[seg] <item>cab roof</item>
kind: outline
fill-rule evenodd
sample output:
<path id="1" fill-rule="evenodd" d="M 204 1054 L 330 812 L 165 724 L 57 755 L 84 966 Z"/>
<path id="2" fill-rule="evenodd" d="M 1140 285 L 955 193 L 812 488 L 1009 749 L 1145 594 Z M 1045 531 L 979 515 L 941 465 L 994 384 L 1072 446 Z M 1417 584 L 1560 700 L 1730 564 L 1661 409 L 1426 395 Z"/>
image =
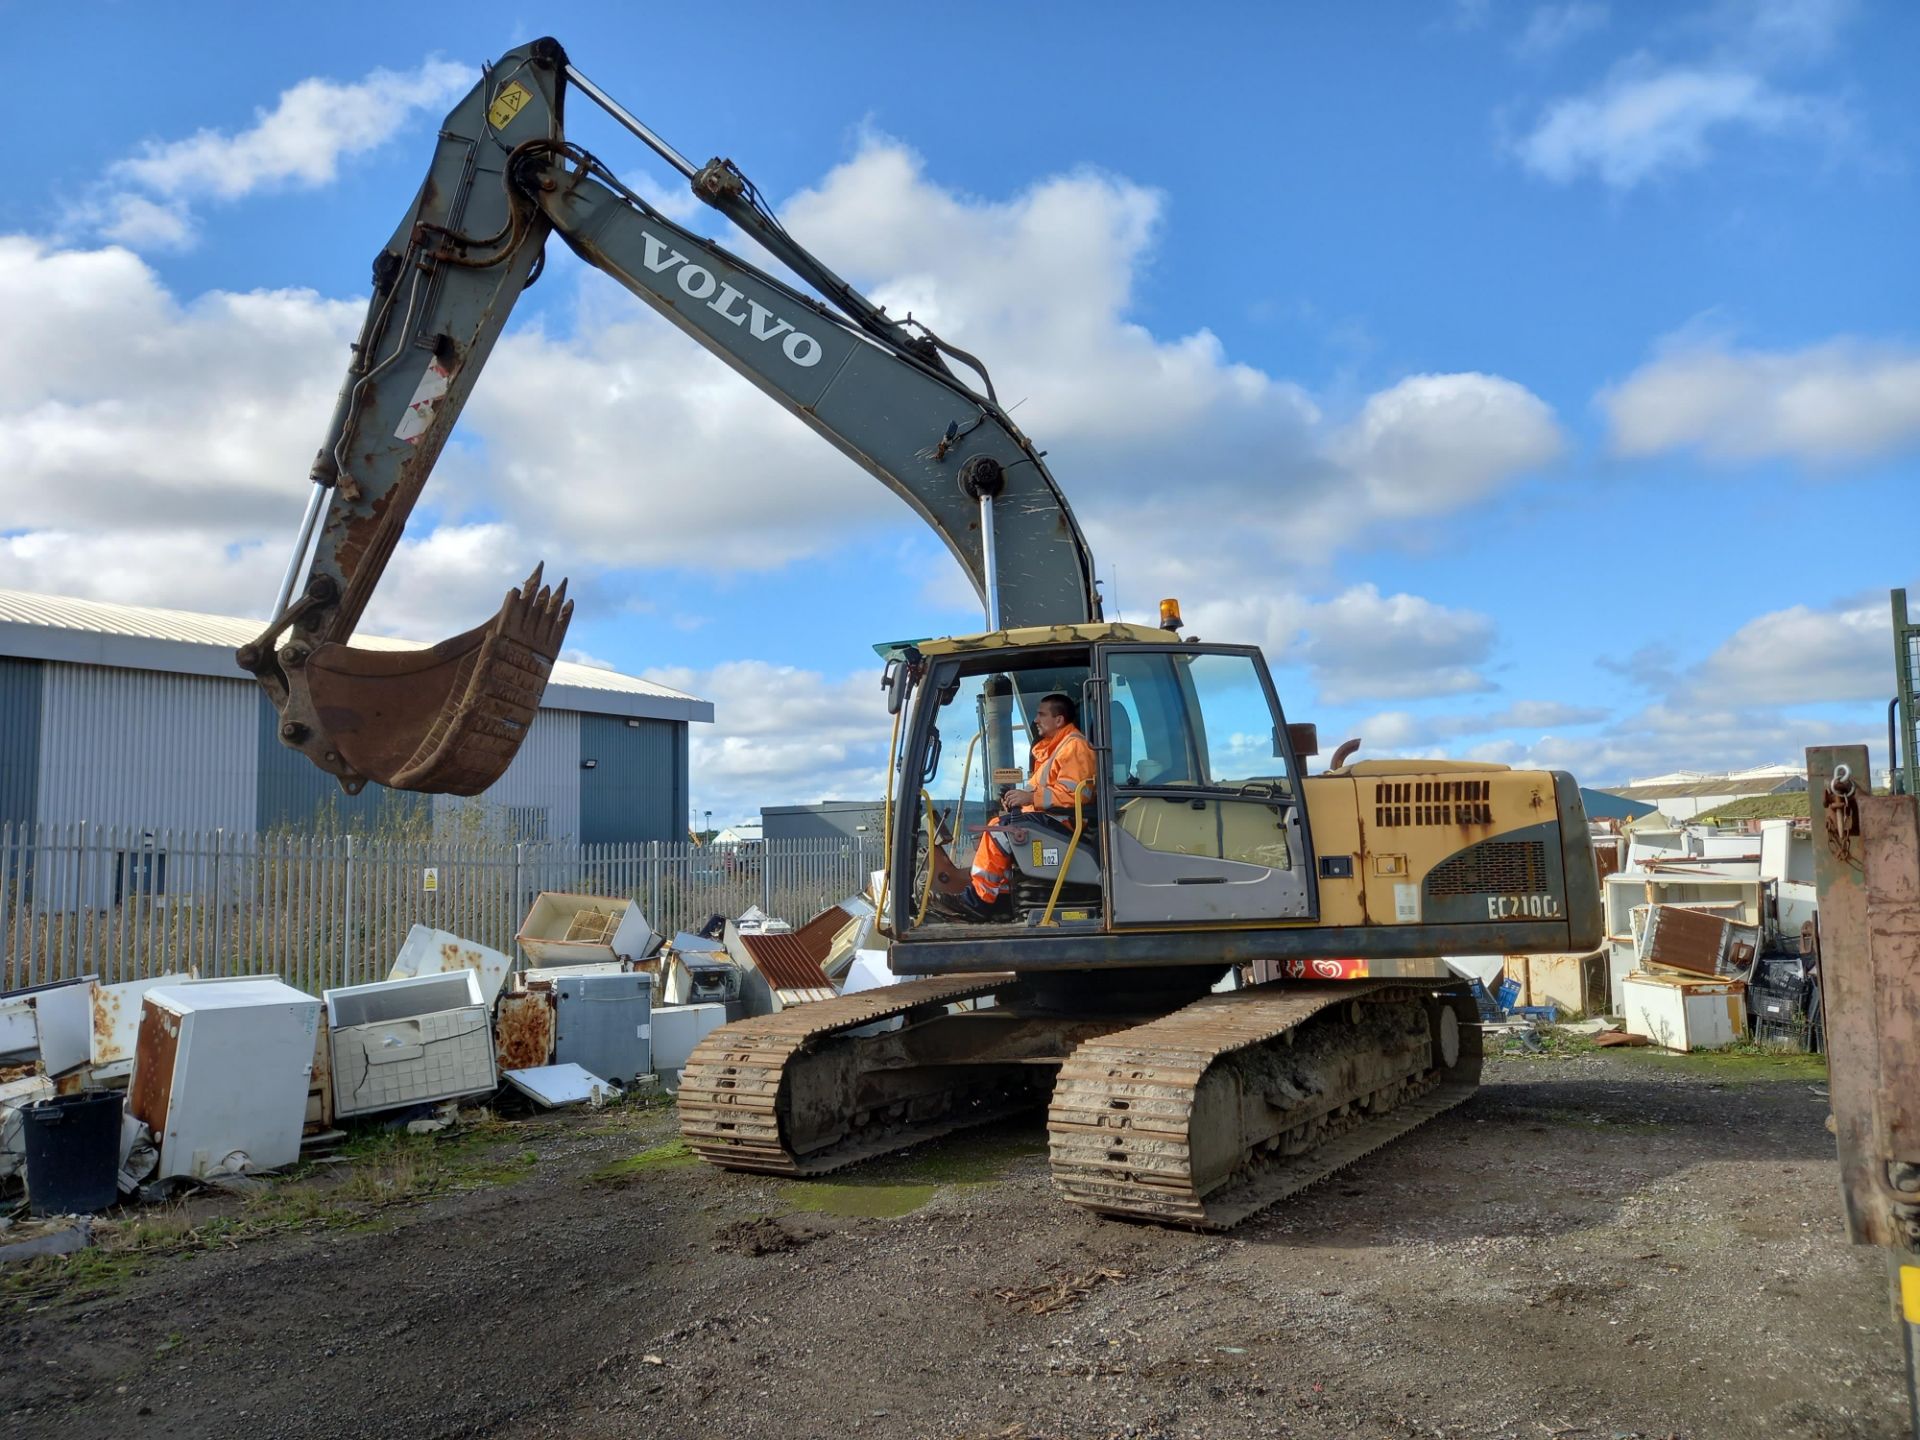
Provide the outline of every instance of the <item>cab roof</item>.
<path id="1" fill-rule="evenodd" d="M 910 643 L 924 655 L 930 657 L 998 650 L 1012 650 L 1070 644 L 1110 643 L 1178 644 L 1179 636 L 1174 632 L 1150 626 L 1112 622 L 1023 627 L 963 636 L 945 637 L 898 643 L 885 647 L 882 653 L 897 653 Z"/>

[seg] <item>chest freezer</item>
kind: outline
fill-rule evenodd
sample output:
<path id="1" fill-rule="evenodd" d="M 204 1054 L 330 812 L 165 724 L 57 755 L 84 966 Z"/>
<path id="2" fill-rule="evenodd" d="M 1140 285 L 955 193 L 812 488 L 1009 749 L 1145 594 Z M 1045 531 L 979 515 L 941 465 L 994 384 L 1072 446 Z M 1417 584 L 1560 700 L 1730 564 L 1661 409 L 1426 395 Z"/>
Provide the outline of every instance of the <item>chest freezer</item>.
<path id="1" fill-rule="evenodd" d="M 128 1112 L 148 1126 L 161 1153 L 156 1177 L 201 1177 L 221 1171 L 269 1171 L 297 1160 L 321 1001 L 271 977 L 187 981 L 150 988 L 144 995 L 127 1102 Z"/>
<path id="2" fill-rule="evenodd" d="M 1628 976 L 1624 983 L 1626 1028 L 1629 1033 L 1645 1036 L 1661 1047 L 1682 1051 L 1722 1049 L 1746 1035 L 1746 986 L 1740 981 L 1695 979 L 1640 972 Z"/>
<path id="3" fill-rule="evenodd" d="M 491 1092 L 497 1084 L 493 1038 L 480 978 L 473 969 L 459 970 L 326 990 L 335 1117 L 342 1118 L 410 1105 Z"/>

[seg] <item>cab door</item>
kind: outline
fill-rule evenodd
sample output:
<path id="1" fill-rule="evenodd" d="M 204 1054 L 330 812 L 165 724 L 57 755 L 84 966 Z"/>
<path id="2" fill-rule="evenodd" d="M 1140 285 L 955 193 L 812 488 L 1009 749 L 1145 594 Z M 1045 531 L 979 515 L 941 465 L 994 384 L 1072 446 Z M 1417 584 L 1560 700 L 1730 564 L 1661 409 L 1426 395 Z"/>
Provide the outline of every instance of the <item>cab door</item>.
<path id="1" fill-rule="evenodd" d="M 1313 865 L 1296 764 L 1277 697 L 1259 651 L 1251 646 L 1101 646 L 1096 653 L 1108 764 L 1103 767 L 1101 809 L 1110 911 L 1113 925 L 1244 925 L 1315 918 Z"/>

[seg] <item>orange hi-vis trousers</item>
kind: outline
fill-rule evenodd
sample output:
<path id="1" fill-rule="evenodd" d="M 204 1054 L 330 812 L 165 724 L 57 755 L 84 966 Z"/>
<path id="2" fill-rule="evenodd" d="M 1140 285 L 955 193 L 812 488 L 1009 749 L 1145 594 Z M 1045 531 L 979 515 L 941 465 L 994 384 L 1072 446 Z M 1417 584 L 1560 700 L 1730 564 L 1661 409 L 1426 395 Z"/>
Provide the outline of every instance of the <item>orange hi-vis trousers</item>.
<path id="1" fill-rule="evenodd" d="M 1066 726 L 1047 741 L 1034 745 L 1032 756 L 1033 772 L 1028 784 L 1036 799 L 1025 811 L 1072 806 L 1075 792 L 1090 793 L 1095 774 L 1094 751 L 1077 727 Z M 1010 841 L 1002 827 L 1014 817 L 1000 817 L 990 822 L 976 849 L 971 868 L 971 882 L 975 895 L 984 902 L 992 905 L 1010 892 L 1014 868 Z"/>

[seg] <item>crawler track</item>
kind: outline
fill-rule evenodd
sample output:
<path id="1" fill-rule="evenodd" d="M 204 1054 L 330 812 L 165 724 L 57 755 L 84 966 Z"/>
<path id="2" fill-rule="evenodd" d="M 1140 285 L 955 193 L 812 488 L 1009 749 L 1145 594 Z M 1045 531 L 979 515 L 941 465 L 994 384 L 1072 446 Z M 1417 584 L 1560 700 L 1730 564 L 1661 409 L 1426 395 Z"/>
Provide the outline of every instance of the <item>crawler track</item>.
<path id="1" fill-rule="evenodd" d="M 682 1073 L 678 1102 L 682 1133 L 689 1147 L 704 1159 L 722 1168 L 792 1176 L 815 1176 L 915 1144 L 1032 1104 L 1032 1095 L 1002 1095 L 992 1082 L 957 1085 L 932 1099 L 880 1107 L 878 1113 L 841 1115 L 822 1143 L 809 1144 L 797 1134 L 790 1104 L 797 1072 L 811 1060 L 822 1060 L 820 1048 L 838 1034 L 896 1016 L 939 1013 L 955 1002 L 986 995 L 1014 983 L 1010 973 L 952 979 L 922 979 L 736 1022 L 716 1030 L 696 1047 Z"/>
<path id="2" fill-rule="evenodd" d="M 1471 1003 L 1461 995 L 1393 982 L 1306 985 L 1283 983 L 1201 999 L 1157 1020 L 1086 1042 L 1064 1063 L 1048 1114 L 1054 1186 L 1071 1202 L 1099 1212 L 1211 1230 L 1224 1229 L 1346 1165 L 1473 1094 L 1480 1076 L 1480 1037 Z M 1447 1065 L 1440 1035 L 1445 1022 L 1458 1057 Z M 1430 1022 L 1430 1037 L 1417 1034 L 1421 1015 Z M 1397 1070 L 1388 1053 L 1406 1057 Z"/>

